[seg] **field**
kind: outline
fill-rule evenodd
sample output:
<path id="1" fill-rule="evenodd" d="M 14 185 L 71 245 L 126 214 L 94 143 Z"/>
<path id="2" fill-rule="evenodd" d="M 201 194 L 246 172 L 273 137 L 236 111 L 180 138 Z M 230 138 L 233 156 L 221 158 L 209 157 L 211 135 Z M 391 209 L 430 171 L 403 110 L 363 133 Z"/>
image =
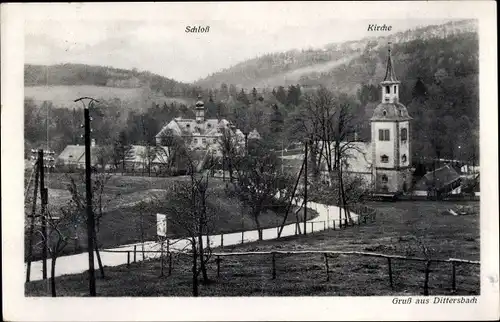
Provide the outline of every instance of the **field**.
<path id="1" fill-rule="evenodd" d="M 99 224 L 98 239 L 101 248 L 107 248 L 141 241 L 141 226 L 146 241 L 156 239 L 156 212 L 162 213 L 162 209 L 153 209 L 146 211 L 138 209 L 138 202 L 148 200 L 152 195 L 160 197 L 165 194 L 165 189 L 171 185 L 174 181 L 187 180 L 187 177 L 174 177 L 166 178 L 127 176 L 116 175 L 111 178 L 106 187 L 104 199 L 109 200 Z M 217 199 L 222 211 L 213 218 L 215 228 L 212 233 L 222 233 L 254 229 L 256 225 L 247 210 L 240 201 L 232 198 L 227 197 Z M 49 190 L 49 210 L 54 212 L 69 201 L 71 197 L 66 187 L 69 182 L 68 177 L 64 174 L 51 174 L 48 182 Z M 72 242 L 64 249 L 63 254 L 69 254 L 82 252 L 86 246 L 86 230 L 84 225 L 73 232 L 79 238 Z M 273 227 L 282 223 L 283 217 L 282 213 L 283 209 L 277 209 L 278 213 L 269 210 L 261 215 L 261 226 L 266 227 Z M 219 192 L 224 189 L 224 183 L 219 179 L 211 179 L 210 184 L 212 191 Z M 170 226 L 169 233 L 175 236 L 181 235 L 180 231 L 175 231 L 175 227 Z M 40 258 L 40 247 L 35 247 L 34 255 L 36 259 Z M 314 218 L 317 214 L 312 210 L 308 212 L 308 218 Z M 28 245 L 28 234 L 25 234 L 25 245 Z M 26 204 L 26 209 L 31 209 L 31 205 Z M 296 220 L 290 216 L 288 221 Z M 40 240 L 34 240 L 36 244 Z"/>
<path id="2" fill-rule="evenodd" d="M 40 104 L 44 101 L 52 101 L 55 107 L 75 108 L 80 108 L 82 104 L 77 104 L 73 102 L 75 98 L 85 96 L 95 97 L 99 99 L 110 100 L 118 97 L 124 103 L 123 107 L 128 107 L 132 109 L 140 109 L 143 103 L 147 109 L 151 106 L 146 104 L 147 99 L 153 100 L 157 103 L 164 102 L 168 104 L 172 102 L 188 105 L 193 102 L 188 99 L 167 97 L 161 94 L 151 92 L 149 89 L 145 90 L 141 88 L 124 88 L 103 86 L 85 85 L 65 86 L 59 85 L 57 86 L 26 86 L 24 90 L 26 98 L 32 98 L 35 102 Z"/>
<path id="3" fill-rule="evenodd" d="M 423 291 L 424 275 L 424 263 L 396 260 L 392 261 L 393 289 L 389 285 L 387 259 L 342 255 L 329 259 L 330 279 L 326 280 L 325 264 L 322 254 L 304 255 L 276 255 L 276 279 L 271 279 L 271 255 L 251 255 L 224 258 L 221 263 L 220 276 L 217 277 L 215 263 L 211 263 L 209 273 L 212 283 L 200 286 L 200 296 L 355 296 L 386 295 L 421 295 Z M 389 203 L 375 202 L 369 204 L 380 211 L 375 222 L 365 225 L 350 227 L 344 230 L 330 230 L 303 236 L 296 236 L 229 247 L 217 251 L 231 252 L 292 250 L 309 250 L 313 249 L 345 251 L 358 251 L 424 257 L 418 242 L 429 249 L 429 258 L 437 259 L 458 258 L 470 260 L 479 260 L 480 233 L 479 228 L 479 202 L 460 203 L 423 201 Z M 99 296 L 191 296 L 190 266 L 189 257 L 178 255 L 173 258 L 172 275 L 160 278 L 160 263 L 156 260 L 111 268 L 107 268 L 107 278 L 97 280 L 97 291 Z M 456 269 L 456 295 L 480 295 L 479 265 L 457 264 Z M 430 265 L 429 295 L 451 295 L 451 263 L 434 263 Z M 59 296 L 81 296 L 87 293 L 86 274 L 64 276 L 57 278 Z M 463 205 L 475 208 L 475 214 L 460 216 L 452 216 L 441 214 L 444 210 Z M 26 284 L 26 294 L 32 296 L 46 296 L 45 284 L 39 281 Z"/>

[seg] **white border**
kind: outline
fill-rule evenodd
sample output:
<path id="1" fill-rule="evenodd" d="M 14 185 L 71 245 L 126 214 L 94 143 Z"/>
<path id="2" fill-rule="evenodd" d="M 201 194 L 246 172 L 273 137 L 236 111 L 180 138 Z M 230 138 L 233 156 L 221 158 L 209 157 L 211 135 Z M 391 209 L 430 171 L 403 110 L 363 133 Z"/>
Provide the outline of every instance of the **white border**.
<path id="1" fill-rule="evenodd" d="M 108 3 L 86 4 L 1 4 L 1 78 L 2 199 L 2 273 L 4 316 L 5 320 L 87 321 L 160 320 L 412 320 L 446 319 L 459 320 L 499 319 L 498 213 L 498 129 L 496 15 L 496 3 L 481 1 L 448 1 L 444 2 L 401 2 L 305 3 L 301 2 L 285 3 L 182 3 L 160 4 Z M 296 22 L 323 17 L 342 20 L 351 19 L 386 19 L 479 18 L 480 48 L 480 100 L 481 192 L 481 295 L 477 305 L 391 305 L 391 297 L 238 298 L 55 298 L 24 298 L 23 239 L 23 167 L 23 95 L 24 19 L 40 17 L 46 19 L 63 17 L 68 20 L 85 18 L 100 19 L 116 16 L 138 19 L 173 19 L 181 21 L 207 18 L 207 14 L 213 20 L 277 19 Z M 490 277 L 497 281 L 491 284 Z"/>

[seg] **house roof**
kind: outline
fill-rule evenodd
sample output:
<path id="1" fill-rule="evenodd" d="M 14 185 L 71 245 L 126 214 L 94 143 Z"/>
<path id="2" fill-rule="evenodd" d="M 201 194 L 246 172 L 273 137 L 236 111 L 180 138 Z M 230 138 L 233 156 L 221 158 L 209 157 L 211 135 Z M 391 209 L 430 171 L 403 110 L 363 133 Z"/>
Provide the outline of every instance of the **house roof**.
<path id="1" fill-rule="evenodd" d="M 59 161 L 74 163 L 85 163 L 85 145 L 69 145 L 58 155 L 56 162 Z M 97 161 L 96 153 L 98 146 L 91 146 L 91 163 L 96 163 Z"/>
<path id="2" fill-rule="evenodd" d="M 172 130 L 175 135 L 194 135 L 196 134 L 206 136 L 218 136 L 218 129 L 230 127 L 231 123 L 225 119 L 205 119 L 204 122 L 199 123 L 193 119 L 175 118 L 162 128 L 156 136 L 157 138 L 161 137 L 166 134 L 168 130 Z"/>
<path id="3" fill-rule="evenodd" d="M 434 171 L 429 172 L 416 184 L 415 189 L 418 190 L 425 190 L 433 185 L 435 179 L 435 186 L 438 190 L 454 182 L 460 178 L 460 176 L 450 165 L 446 165 Z"/>

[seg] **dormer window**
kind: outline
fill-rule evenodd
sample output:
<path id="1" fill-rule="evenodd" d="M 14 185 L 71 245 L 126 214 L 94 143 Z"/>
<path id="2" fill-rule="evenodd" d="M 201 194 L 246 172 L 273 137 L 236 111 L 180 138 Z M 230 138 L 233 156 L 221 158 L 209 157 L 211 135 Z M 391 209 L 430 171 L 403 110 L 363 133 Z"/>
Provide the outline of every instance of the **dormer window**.
<path id="1" fill-rule="evenodd" d="M 385 109 L 383 112 L 383 113 L 384 118 L 387 114 L 387 112 Z M 386 102 L 387 101 L 390 99 L 386 98 Z"/>
<path id="2" fill-rule="evenodd" d="M 384 155 L 381 156 L 381 162 L 383 163 L 387 163 L 389 162 L 389 158 L 388 156 L 384 154 Z"/>

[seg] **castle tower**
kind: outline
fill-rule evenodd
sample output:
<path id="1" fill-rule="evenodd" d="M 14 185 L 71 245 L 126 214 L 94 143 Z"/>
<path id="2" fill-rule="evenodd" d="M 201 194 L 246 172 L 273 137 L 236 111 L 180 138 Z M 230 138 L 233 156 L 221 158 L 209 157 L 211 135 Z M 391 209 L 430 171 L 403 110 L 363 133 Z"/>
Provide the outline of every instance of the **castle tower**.
<path id="1" fill-rule="evenodd" d="M 204 103 L 201 99 L 201 95 L 198 95 L 198 100 L 195 105 L 195 118 L 197 123 L 202 123 L 205 121 L 204 114 Z"/>
<path id="2" fill-rule="evenodd" d="M 382 101 L 375 109 L 371 121 L 372 154 L 373 166 L 373 181 L 375 193 L 383 193 L 394 194 L 407 191 L 411 183 L 411 165 L 410 142 L 410 121 L 411 119 L 405 106 L 399 102 L 399 89 L 400 83 L 395 76 L 391 54 L 391 45 L 389 42 L 389 47 L 385 77 L 381 83 L 382 97 Z"/>

